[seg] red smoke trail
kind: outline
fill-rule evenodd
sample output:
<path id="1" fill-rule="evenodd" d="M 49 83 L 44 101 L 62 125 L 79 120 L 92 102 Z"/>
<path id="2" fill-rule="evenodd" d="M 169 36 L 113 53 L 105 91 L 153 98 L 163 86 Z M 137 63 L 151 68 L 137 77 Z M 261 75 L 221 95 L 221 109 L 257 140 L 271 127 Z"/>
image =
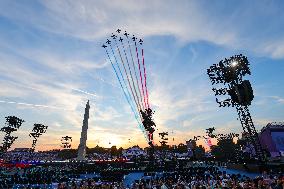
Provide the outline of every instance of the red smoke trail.
<path id="1" fill-rule="evenodd" d="M 130 78 L 129 80 L 128 74 L 125 67 L 125 64 L 122 57 L 120 49 L 117 43 L 116 39 L 114 39 L 116 44 L 117 50 L 119 54 L 121 60 L 121 64 L 122 64 L 126 75 L 130 90 L 134 101 L 136 105 L 138 111 L 139 111 L 139 107 L 134 94 L 133 91 L 132 87 L 130 83 Z M 139 114 L 140 116 L 140 111 Z"/>
<path id="2" fill-rule="evenodd" d="M 146 77 L 146 70 L 144 62 L 144 50 L 142 47 L 142 60 L 144 71 L 144 82 L 146 93 L 147 107 L 148 109 L 149 107 L 149 102 L 148 97 L 149 99 L 148 94 L 147 84 L 146 80 L 147 82 Z"/>
<path id="3" fill-rule="evenodd" d="M 141 83 L 142 87 L 142 90 L 144 102 L 145 107 L 148 107 L 146 106 L 145 95 L 144 88 L 142 76 L 141 71 L 139 58 L 138 51 L 136 44 L 136 41 L 135 43 L 136 49 L 136 53 L 138 62 L 138 66 L 139 70 Z"/>
<path id="4" fill-rule="evenodd" d="M 143 111 L 145 108 L 143 102 L 142 96 L 141 94 L 141 90 L 139 84 L 138 78 L 136 70 L 136 66 L 135 65 L 133 56 L 132 49 L 130 46 L 129 38 L 126 36 L 128 44 L 130 55 L 131 55 L 132 63 L 135 75 L 136 82 L 138 90 L 139 98 L 138 97 L 139 101 L 139 105 L 141 102 L 142 108 Z"/>

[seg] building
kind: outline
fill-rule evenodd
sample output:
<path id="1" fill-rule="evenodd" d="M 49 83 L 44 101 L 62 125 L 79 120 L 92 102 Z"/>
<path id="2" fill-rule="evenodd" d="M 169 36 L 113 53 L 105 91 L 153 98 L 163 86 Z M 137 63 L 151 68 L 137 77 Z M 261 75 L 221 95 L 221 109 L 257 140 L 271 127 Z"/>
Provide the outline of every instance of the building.
<path id="1" fill-rule="evenodd" d="M 196 146 L 196 141 L 194 140 L 188 140 L 190 141 L 186 141 L 187 148 L 188 152 L 188 156 L 191 157 L 193 157 L 194 153 L 194 149 L 195 149 L 197 145 Z"/>
<path id="2" fill-rule="evenodd" d="M 10 152 L 29 152 L 33 149 L 29 148 L 15 148 L 15 149 Z"/>
<path id="3" fill-rule="evenodd" d="M 146 156 L 147 154 L 143 149 L 138 146 L 135 146 L 131 147 L 122 151 L 122 155 L 125 157 L 141 156 Z"/>
<path id="4" fill-rule="evenodd" d="M 260 135 L 259 133 L 260 142 L 262 146 L 262 148 L 268 152 L 269 152 L 271 157 L 275 157 L 284 156 L 284 123 L 277 123 L 273 122 L 275 123 L 269 123 L 264 127 L 261 130 Z"/>

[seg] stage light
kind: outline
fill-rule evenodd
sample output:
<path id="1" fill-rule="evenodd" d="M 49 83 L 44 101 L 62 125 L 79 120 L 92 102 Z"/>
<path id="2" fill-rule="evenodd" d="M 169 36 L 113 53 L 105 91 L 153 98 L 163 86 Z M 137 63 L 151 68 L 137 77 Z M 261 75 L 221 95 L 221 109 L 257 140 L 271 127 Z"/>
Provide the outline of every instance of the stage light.
<path id="1" fill-rule="evenodd" d="M 232 67 L 236 67 L 238 64 L 238 62 L 237 61 L 233 61 L 231 64 Z"/>

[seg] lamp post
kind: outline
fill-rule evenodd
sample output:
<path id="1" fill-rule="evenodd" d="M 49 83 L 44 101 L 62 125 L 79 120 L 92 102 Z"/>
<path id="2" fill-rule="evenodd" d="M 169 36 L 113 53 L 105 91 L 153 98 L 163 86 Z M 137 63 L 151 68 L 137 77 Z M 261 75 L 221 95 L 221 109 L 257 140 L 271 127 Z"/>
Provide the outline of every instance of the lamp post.
<path id="1" fill-rule="evenodd" d="M 256 156 L 259 161 L 265 161 L 265 156 L 260 143 L 257 132 L 254 125 L 248 108 L 252 101 L 254 97 L 253 90 L 249 81 L 242 78 L 247 75 L 251 75 L 248 59 L 241 54 L 230 57 L 230 58 L 222 60 L 217 64 L 214 64 L 207 69 L 207 73 L 213 86 L 213 92 L 215 93 L 216 101 L 219 105 L 219 107 L 229 107 L 231 106 L 236 108 L 243 130 L 248 133 L 248 137 L 249 141 L 254 147 Z M 224 100 L 220 100 L 216 97 L 220 97 L 221 96 L 227 96 L 230 97 Z"/>

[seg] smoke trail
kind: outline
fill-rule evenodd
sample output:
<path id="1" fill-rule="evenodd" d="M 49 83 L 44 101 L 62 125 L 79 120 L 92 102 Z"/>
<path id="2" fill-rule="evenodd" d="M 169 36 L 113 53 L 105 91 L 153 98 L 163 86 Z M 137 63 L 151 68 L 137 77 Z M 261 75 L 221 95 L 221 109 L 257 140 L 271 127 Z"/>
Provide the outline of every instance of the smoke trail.
<path id="1" fill-rule="evenodd" d="M 67 109 L 54 106 L 45 105 L 33 104 L 21 102 L 9 101 L 0 100 L 0 103 L 13 104 L 28 106 L 32 107 L 47 108 L 57 109 L 61 110 L 74 111 L 71 109 Z"/>
<path id="2" fill-rule="evenodd" d="M 103 98 L 93 93 L 89 93 L 89 92 L 78 89 L 72 88 L 70 88 L 74 91 L 80 92 L 91 96 L 93 96 L 99 98 Z"/>
<path id="3" fill-rule="evenodd" d="M 92 96 L 96 97 L 97 98 L 102 98 L 101 96 L 97 95 L 96 94 L 81 90 L 81 89 L 72 88 L 63 86 L 59 84 L 52 84 L 59 88 L 71 89 L 71 90 L 86 94 Z M 33 90 L 38 91 L 46 92 L 48 90 L 33 87 L 26 85 L 17 83 L 13 81 L 10 82 L 14 84 L 13 85 L 19 86 L 25 88 Z"/>
<path id="4" fill-rule="evenodd" d="M 133 78 L 131 69 L 129 63 L 127 54 L 125 48 L 124 44 L 122 39 L 120 40 L 122 45 L 125 57 L 127 62 L 128 68 L 132 83 L 134 89 L 135 95 L 137 99 L 137 104 L 138 102 L 139 110 L 138 109 L 139 113 L 141 109 L 142 110 L 140 102 L 138 96 L 136 88 L 134 83 L 134 79 Z"/>
<path id="5" fill-rule="evenodd" d="M 111 64 L 116 76 L 123 91 L 125 97 L 128 103 L 129 104 L 132 111 L 138 124 L 138 125 L 142 131 L 147 141 L 148 139 L 142 125 L 141 124 L 138 118 L 137 114 L 136 114 L 132 104 L 131 101 L 128 96 L 129 96 L 129 92 L 128 90 L 128 95 L 126 92 L 119 77 L 118 73 L 112 61 L 111 60 L 110 56 L 107 50 L 108 49 L 104 49 L 106 50 L 106 53 Z M 122 74 L 121 72 L 120 70 L 120 74 Z M 125 82 L 124 83 L 125 85 Z M 127 88 L 126 89 L 127 91 Z"/>
<path id="6" fill-rule="evenodd" d="M 140 79 L 142 88 L 142 92 L 144 101 L 144 106 L 147 107 L 146 104 L 145 97 L 144 88 L 142 76 L 140 64 L 139 53 L 138 55 L 138 50 L 136 42 L 136 39 L 135 42 L 136 54 L 138 65 L 140 75 Z"/>
<path id="7" fill-rule="evenodd" d="M 129 77 L 125 67 L 125 64 L 123 60 L 119 46 L 118 46 L 116 38 L 114 38 L 116 44 L 117 50 L 119 54 L 121 61 L 121 63 L 124 69 L 127 79 L 131 93 L 135 103 L 138 111 L 139 112 L 139 116 L 140 114 L 139 107 L 137 101 L 133 92 L 133 90 L 131 86 Z"/>
<path id="8" fill-rule="evenodd" d="M 116 57 L 113 49 L 111 44 L 109 44 L 110 47 L 116 63 L 116 65 L 119 71 L 121 77 L 123 81 L 123 83 L 126 89 L 127 94 L 130 100 L 130 105 L 133 106 L 135 106 L 131 104 L 135 104 L 133 102 L 133 98 L 132 100 L 128 87 L 127 89 L 127 85 L 124 77 L 123 76 L 122 72 L 119 65 L 118 61 Z M 140 118 L 142 119 L 140 115 L 139 113 Z M 111 60 L 109 56 L 110 62 Z M 137 111 L 134 112 L 136 116 L 136 114 L 135 112 Z"/>
<path id="9" fill-rule="evenodd" d="M 130 44 L 129 39 L 127 34 L 126 36 L 127 40 L 130 54 L 131 56 L 132 61 L 132 65 L 134 70 L 136 80 L 137 88 L 139 96 L 139 100 L 141 103 L 144 111 L 145 108 L 143 103 L 143 99 L 141 94 L 141 90 L 139 85 L 138 78 L 136 70 L 136 67 L 134 61 L 132 50 L 130 46 Z"/>
<path id="10" fill-rule="evenodd" d="M 89 73 L 90 72 L 86 72 L 90 77 L 94 78 L 103 82 L 114 87 L 118 88 L 120 87 L 112 82 L 109 82 L 100 77 L 94 75 Z"/>
<path id="11" fill-rule="evenodd" d="M 142 60 L 144 71 L 144 82 L 146 93 L 147 108 L 149 108 L 149 102 L 148 97 L 149 99 L 148 94 L 147 83 L 146 70 L 144 60 L 144 50 L 142 47 Z"/>

